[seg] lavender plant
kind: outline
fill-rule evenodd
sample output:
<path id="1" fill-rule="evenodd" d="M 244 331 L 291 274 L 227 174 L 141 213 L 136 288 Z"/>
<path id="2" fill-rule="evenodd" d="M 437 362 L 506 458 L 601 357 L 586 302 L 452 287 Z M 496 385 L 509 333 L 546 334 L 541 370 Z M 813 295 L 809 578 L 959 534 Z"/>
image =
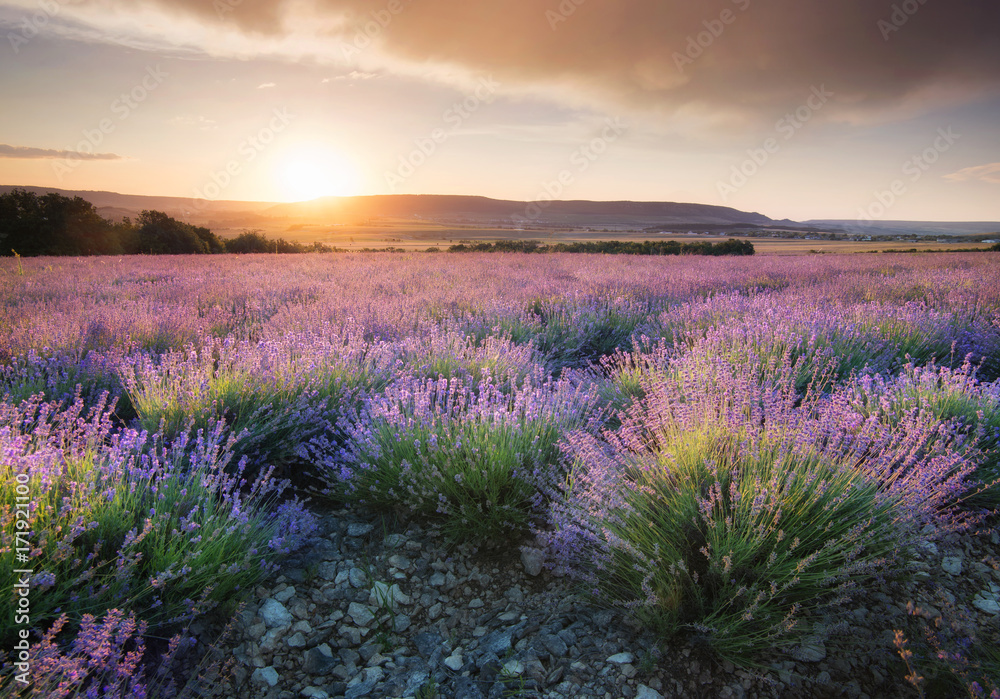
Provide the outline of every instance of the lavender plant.
<path id="1" fill-rule="evenodd" d="M 13 593 L 14 569 L 31 569 L 31 587 L 38 592 L 32 599 L 32 622 L 40 628 L 66 613 L 73 626 L 86 614 L 99 615 L 112 608 L 127 608 L 156 630 L 184 624 L 236 599 L 266 575 L 273 561 L 308 535 L 313 519 L 294 502 L 275 510 L 276 501 L 284 486 L 265 473 L 252 484 L 242 480 L 243 464 L 227 474 L 231 442 L 221 426 L 167 443 L 160 436 L 126 430 L 113 434 L 109 410 L 98 407 L 86 413 L 80 400 L 67 409 L 35 399 L 17 406 L 0 402 L 0 448 L 5 455 L 0 467 L 0 564 L 0 587 Z M 14 630 L 13 605 L 6 605 L 0 635 L 6 644 Z"/>
<path id="2" fill-rule="evenodd" d="M 379 507 L 402 506 L 421 514 L 443 518 L 445 529 L 453 535 L 491 541 L 523 531 L 541 504 L 540 494 L 555 473 L 559 441 L 568 430 L 584 427 L 596 418 L 594 390 L 570 380 L 545 380 L 536 372 L 519 386 L 503 387 L 486 373 L 477 383 L 469 379 L 401 380 L 390 386 L 382 397 L 373 400 L 365 414 L 352 431 L 350 447 L 341 460 L 328 463 L 328 479 L 340 494 Z"/>
<path id="3" fill-rule="evenodd" d="M 575 433 L 566 447 L 573 464 L 562 498 L 553 499 L 550 531 L 540 532 L 560 563 L 582 579 L 599 599 L 632 610 L 641 621 L 667 634 L 686 629 L 702 637 L 719 655 L 744 662 L 765 650 L 800 642 L 820 610 L 844 603 L 878 578 L 903 574 L 910 546 L 928 523 L 942 533 L 962 524 L 952 520 L 940 492 L 960 488 L 973 468 L 962 461 L 912 453 L 911 444 L 888 440 L 859 465 L 859 445 L 876 443 L 880 433 L 854 441 L 828 438 L 836 432 L 857 434 L 857 416 L 823 411 L 823 397 L 809 393 L 800 401 L 791 366 L 786 363 L 761 383 L 754 371 L 735 371 L 724 362 L 697 359 L 681 363 L 674 378 L 659 382 L 622 419 L 622 427 L 599 438 Z M 843 429 L 828 426 L 825 436 L 819 426 L 840 419 Z"/>

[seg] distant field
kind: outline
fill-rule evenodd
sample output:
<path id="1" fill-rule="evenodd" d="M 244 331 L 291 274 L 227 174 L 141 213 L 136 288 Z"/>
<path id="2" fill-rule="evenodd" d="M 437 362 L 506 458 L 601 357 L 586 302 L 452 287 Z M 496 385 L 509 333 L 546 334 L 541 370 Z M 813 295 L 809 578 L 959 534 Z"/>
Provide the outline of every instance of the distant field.
<path id="1" fill-rule="evenodd" d="M 500 240 L 537 240 L 544 243 L 599 241 L 606 240 L 673 240 L 688 242 L 703 240 L 717 242 L 726 238 L 718 235 L 652 235 L 647 232 L 574 230 L 522 230 L 506 228 L 447 226 L 431 222 L 423 223 L 406 220 L 390 220 L 369 225 L 290 224 L 286 221 L 278 221 L 258 228 L 266 236 L 306 244 L 317 242 L 340 248 L 355 249 L 393 247 L 414 250 L 424 250 L 430 247 L 444 248 L 462 242 L 490 242 Z M 801 255 L 813 253 L 854 253 L 893 250 L 947 250 L 991 247 L 985 244 L 897 241 L 883 242 L 834 241 L 772 238 L 749 238 L 759 254 L 776 255 Z M 246 230 L 241 228 L 213 228 L 222 238 L 232 238 Z"/>

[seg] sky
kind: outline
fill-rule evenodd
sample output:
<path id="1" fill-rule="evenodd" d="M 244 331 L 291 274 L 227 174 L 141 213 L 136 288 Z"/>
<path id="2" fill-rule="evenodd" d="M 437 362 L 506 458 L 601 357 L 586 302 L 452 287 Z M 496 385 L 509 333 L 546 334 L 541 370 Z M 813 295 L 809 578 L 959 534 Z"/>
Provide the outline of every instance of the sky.
<path id="1" fill-rule="evenodd" d="M 516 200 L 575 199 L 691 202 L 729 206 L 781 219 L 1000 221 L 1000 3 L 992 0 L 343 0 L 0 0 L 0 184 L 228 200 L 297 201 L 330 195 L 469 194 Z"/>

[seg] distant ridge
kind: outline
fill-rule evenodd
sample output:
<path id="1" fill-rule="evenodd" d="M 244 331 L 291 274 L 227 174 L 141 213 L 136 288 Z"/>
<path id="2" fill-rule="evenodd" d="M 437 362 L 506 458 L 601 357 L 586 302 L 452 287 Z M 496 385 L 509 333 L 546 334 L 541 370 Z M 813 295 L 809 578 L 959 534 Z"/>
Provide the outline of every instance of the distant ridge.
<path id="1" fill-rule="evenodd" d="M 750 213 L 727 207 L 687 203 L 577 200 L 571 201 L 525 202 L 493 199 L 479 196 L 445 195 L 376 195 L 364 197 L 328 197 L 306 202 L 277 205 L 265 211 L 267 215 L 294 218 L 344 220 L 379 216 L 397 218 L 416 217 L 481 223 L 485 221 L 515 223 L 582 223 L 582 218 L 590 225 L 628 222 L 633 224 L 682 223 L 723 225 L 730 224 L 768 226 L 776 222 L 760 213 Z"/>
<path id="2" fill-rule="evenodd" d="M 373 219 L 417 219 L 456 223 L 503 223 L 508 225 L 619 226 L 769 226 L 779 223 L 759 213 L 750 213 L 727 207 L 688 203 L 611 201 L 578 201 L 522 202 L 463 195 L 381 195 L 350 197 L 327 197 L 305 202 L 291 203 L 193 200 L 189 198 L 133 195 L 102 191 L 74 191 L 47 187 L 0 185 L 0 194 L 17 188 L 40 194 L 54 192 L 69 197 L 78 196 L 90 202 L 106 217 L 117 219 L 127 215 L 135 216 L 144 209 L 155 209 L 185 221 L 202 224 L 217 221 L 252 223 L 254 218 L 271 219 L 311 220 L 327 224 L 343 223 L 354 224 Z"/>

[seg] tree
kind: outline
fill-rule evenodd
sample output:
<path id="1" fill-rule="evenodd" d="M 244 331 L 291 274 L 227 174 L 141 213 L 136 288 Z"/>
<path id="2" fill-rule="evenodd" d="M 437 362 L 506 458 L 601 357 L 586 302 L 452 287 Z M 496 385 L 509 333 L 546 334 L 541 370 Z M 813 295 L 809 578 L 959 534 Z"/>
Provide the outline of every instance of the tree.
<path id="1" fill-rule="evenodd" d="M 204 254 L 212 252 L 220 252 L 224 249 L 221 242 L 209 229 L 196 227 L 173 219 L 163 212 L 145 210 L 139 215 L 137 235 L 138 252 L 152 254 Z"/>
<path id="2" fill-rule="evenodd" d="M 75 255 L 114 254 L 122 251 L 115 226 L 98 215 L 93 205 L 80 197 L 68 198 L 53 192 L 42 196 L 22 189 L 16 189 L 0 196 L 0 237 L 5 255 L 12 249 L 23 255 Z"/>

